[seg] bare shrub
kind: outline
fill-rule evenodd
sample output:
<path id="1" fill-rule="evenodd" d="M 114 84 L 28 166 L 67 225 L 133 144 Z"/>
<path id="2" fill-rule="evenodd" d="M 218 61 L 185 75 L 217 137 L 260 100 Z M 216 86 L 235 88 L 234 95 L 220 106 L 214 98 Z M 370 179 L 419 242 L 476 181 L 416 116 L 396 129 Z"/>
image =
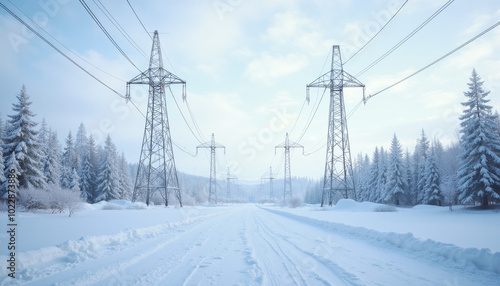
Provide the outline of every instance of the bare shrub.
<path id="1" fill-rule="evenodd" d="M 24 207 L 28 211 L 34 211 L 41 209 L 50 209 L 54 213 L 58 212 L 61 213 L 68 211 L 69 216 L 72 216 L 80 207 L 83 202 L 79 192 L 61 188 L 54 186 L 49 186 L 49 190 L 29 188 L 30 189 L 21 189 L 19 192 L 19 198 L 18 203 Z"/>

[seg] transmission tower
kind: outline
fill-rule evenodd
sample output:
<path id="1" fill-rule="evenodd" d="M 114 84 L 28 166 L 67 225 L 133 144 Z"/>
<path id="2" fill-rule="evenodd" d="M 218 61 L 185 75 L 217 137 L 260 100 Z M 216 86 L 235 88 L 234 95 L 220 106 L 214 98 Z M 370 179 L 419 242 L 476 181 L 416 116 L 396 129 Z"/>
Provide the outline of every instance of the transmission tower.
<path id="1" fill-rule="evenodd" d="M 324 177 L 324 184 L 323 188 L 321 206 L 328 200 L 328 205 L 332 205 L 335 192 L 339 191 L 346 199 L 351 195 L 356 201 L 356 196 L 351 158 L 346 115 L 343 91 L 343 87 L 363 87 L 363 94 L 365 85 L 355 78 L 343 70 L 343 68 L 339 46 L 334 44 L 332 54 L 331 70 L 326 73 L 315 80 L 307 86 L 307 100 L 309 100 L 309 88 L 312 87 L 330 88 L 330 100 L 328 133 L 325 170 Z"/>
<path id="2" fill-rule="evenodd" d="M 274 199 L 273 185 L 273 181 L 275 178 L 274 176 L 273 178 L 272 167 L 271 165 L 270 167 L 269 176 L 267 177 L 262 177 L 261 180 L 269 180 L 270 186 L 270 200 L 273 201 Z"/>
<path id="3" fill-rule="evenodd" d="M 215 138 L 213 132 L 212 135 L 211 140 L 210 142 L 206 142 L 198 146 L 197 145 L 196 153 L 198 153 L 198 148 L 208 148 L 211 150 L 210 167 L 210 175 L 209 196 L 209 202 L 213 201 L 216 205 L 217 203 L 216 178 L 216 148 L 224 148 L 224 153 L 225 151 L 225 146 L 215 142 Z"/>
<path id="4" fill-rule="evenodd" d="M 168 203 L 170 190 L 174 190 L 180 205 L 182 207 L 181 195 L 173 151 L 168 118 L 165 91 L 165 87 L 169 87 L 172 84 L 183 84 L 183 99 L 185 99 L 185 88 L 186 82 L 163 68 L 163 64 L 159 38 L 156 30 L 154 34 L 149 65 L 148 69 L 132 79 L 127 84 L 126 96 L 130 100 L 130 85 L 135 84 L 145 84 L 149 85 L 149 93 L 147 113 L 139 164 L 135 182 L 132 200 L 134 201 L 138 200 L 145 201 L 148 206 L 152 197 L 158 191 L 165 201 L 165 207 Z"/>
<path id="5" fill-rule="evenodd" d="M 302 148 L 304 152 L 303 146 L 297 143 L 289 141 L 288 133 L 286 133 L 286 137 L 285 142 L 280 144 L 275 147 L 275 151 L 276 153 L 276 148 L 284 148 L 285 152 L 284 176 L 284 193 L 283 202 L 286 203 L 288 197 L 289 202 L 290 201 L 292 197 L 291 171 L 290 168 L 290 148 Z"/>
<path id="6" fill-rule="evenodd" d="M 226 199 L 226 203 L 228 203 L 231 196 L 230 187 L 230 180 L 236 180 L 237 178 L 238 177 L 231 176 L 229 166 L 227 169 L 227 179 L 226 177 L 227 183 L 227 190 Z"/>

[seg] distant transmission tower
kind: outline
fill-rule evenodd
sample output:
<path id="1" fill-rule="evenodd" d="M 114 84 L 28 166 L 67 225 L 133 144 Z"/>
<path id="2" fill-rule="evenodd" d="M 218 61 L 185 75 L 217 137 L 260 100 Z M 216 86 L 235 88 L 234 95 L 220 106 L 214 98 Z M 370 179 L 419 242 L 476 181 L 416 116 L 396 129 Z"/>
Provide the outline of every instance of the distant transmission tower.
<path id="1" fill-rule="evenodd" d="M 215 142 L 215 138 L 213 133 L 212 132 L 211 142 L 206 142 L 198 146 L 197 147 L 197 151 L 198 153 L 198 148 L 208 148 L 211 150 L 210 167 L 210 175 L 209 196 L 209 202 L 213 201 L 216 205 L 217 203 L 216 178 L 216 148 L 224 148 L 224 153 L 225 151 L 225 146 Z"/>
<path id="2" fill-rule="evenodd" d="M 328 200 L 328 204 L 332 205 L 335 191 L 339 191 L 346 199 L 350 196 L 356 200 L 356 195 L 354 182 L 346 115 L 343 91 L 343 87 L 363 87 L 363 94 L 365 85 L 355 78 L 343 70 L 343 68 L 339 46 L 334 44 L 332 55 L 331 70 L 326 73 L 315 80 L 307 86 L 307 100 L 309 100 L 309 88 L 312 87 L 330 88 L 330 100 L 328 134 L 325 170 L 321 206 L 324 206 L 326 200 Z"/>
<path id="3" fill-rule="evenodd" d="M 172 146 L 167 110 L 165 91 L 165 87 L 174 84 L 183 84 L 183 98 L 185 98 L 185 84 L 187 83 L 163 68 L 163 64 L 158 32 L 155 30 L 152 45 L 149 68 L 128 82 L 126 96 L 130 99 L 130 84 L 145 84 L 149 85 L 149 93 L 147 113 L 139 164 L 135 182 L 132 200 L 134 201 L 138 200 L 145 201 L 148 206 L 152 197 L 158 191 L 165 201 L 165 207 L 168 203 L 170 190 L 174 190 L 180 205 L 182 207 L 181 195 Z"/>
<path id="4" fill-rule="evenodd" d="M 273 201 L 274 199 L 273 184 L 273 180 L 277 178 L 273 177 L 272 168 L 272 166 L 270 166 L 269 176 L 267 177 L 262 177 L 261 180 L 269 180 L 270 186 L 270 200 Z"/>
<path id="5" fill-rule="evenodd" d="M 226 203 L 229 203 L 230 197 L 231 199 L 230 184 L 230 180 L 236 180 L 237 178 L 238 177 L 231 176 L 230 172 L 230 168 L 228 166 L 227 171 L 227 178 L 226 176 L 227 183 L 227 187 L 226 192 L 227 190 L 226 199 Z"/>
<path id="6" fill-rule="evenodd" d="M 285 142 L 280 144 L 275 147 L 275 151 L 276 153 L 276 148 L 284 148 L 285 152 L 285 156 L 284 177 L 284 191 L 283 202 L 285 203 L 287 202 L 287 198 L 288 196 L 288 201 L 290 201 L 292 197 L 291 171 L 290 168 L 290 148 L 304 148 L 303 146 L 297 143 L 289 141 L 288 133 L 286 133 L 286 137 Z"/>

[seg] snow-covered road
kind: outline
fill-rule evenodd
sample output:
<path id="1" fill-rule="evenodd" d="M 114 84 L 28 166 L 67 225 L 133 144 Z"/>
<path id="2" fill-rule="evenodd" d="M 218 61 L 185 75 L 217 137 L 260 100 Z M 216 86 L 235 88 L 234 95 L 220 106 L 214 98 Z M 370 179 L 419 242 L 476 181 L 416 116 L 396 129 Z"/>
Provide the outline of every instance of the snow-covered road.
<path id="1" fill-rule="evenodd" d="M 266 209 L 255 205 L 244 205 L 231 207 L 223 207 L 206 215 L 190 218 L 179 223 L 131 229 L 113 234 L 88 237 L 35 251 L 37 255 L 27 253 L 24 257 L 39 257 L 42 250 L 47 252 L 47 258 L 25 263 L 25 268 L 15 280 L 9 279 L 0 280 L 1 284 L 54 285 L 499 285 L 500 274 L 490 271 L 484 271 L 464 263 L 394 245 L 385 241 L 356 236 L 356 232 L 336 231 L 321 224 L 311 223 L 308 219 L 281 211 L 277 208 Z"/>

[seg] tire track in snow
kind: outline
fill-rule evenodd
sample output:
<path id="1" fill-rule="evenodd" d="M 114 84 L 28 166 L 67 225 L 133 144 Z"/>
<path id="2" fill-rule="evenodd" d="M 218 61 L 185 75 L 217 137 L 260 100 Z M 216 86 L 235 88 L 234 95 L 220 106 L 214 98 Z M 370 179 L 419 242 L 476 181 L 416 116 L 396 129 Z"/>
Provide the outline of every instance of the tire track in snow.
<path id="1" fill-rule="evenodd" d="M 237 208 L 232 212 L 209 221 L 203 223 L 198 232 L 192 233 L 182 242 L 181 246 L 186 246 L 190 250 L 183 253 L 175 252 L 171 253 L 175 264 L 159 266 L 153 271 L 148 273 L 144 276 L 129 283 L 135 285 L 255 285 L 255 268 L 255 264 L 248 256 L 250 252 L 244 242 L 245 237 L 241 235 L 245 226 L 241 223 L 244 219 L 244 208 Z M 169 257 L 170 251 L 160 253 Z M 198 239 L 192 242 L 193 237 Z M 153 272 L 161 274 L 156 276 Z"/>
<path id="2" fill-rule="evenodd" d="M 221 212 L 188 218 L 180 221 L 138 229 L 132 229 L 112 235 L 105 235 L 94 237 L 83 237 L 77 241 L 69 241 L 57 247 L 50 247 L 50 251 L 55 253 L 47 259 L 34 264 L 29 264 L 30 268 L 21 271 L 19 278 L 15 280 L 13 285 L 17 284 L 38 285 L 50 283 L 57 284 L 57 277 L 72 277 L 67 273 L 77 273 L 85 278 L 62 279 L 77 285 L 87 285 L 91 282 L 95 283 L 120 273 L 125 269 L 137 264 L 164 247 L 180 238 L 179 234 L 165 241 L 165 236 L 170 234 L 180 227 L 191 227 L 196 229 L 200 222 L 227 213 L 227 210 Z M 115 258 L 122 253 L 126 253 L 149 242 L 154 244 L 151 249 L 136 253 L 123 262 L 117 262 Z M 24 255 L 34 257 L 33 253 L 46 251 L 42 248 Z M 104 267 L 96 269 L 95 264 L 104 264 Z"/>
<path id="3" fill-rule="evenodd" d="M 281 229 L 276 233 L 291 233 L 290 245 L 302 245 L 301 239 L 318 244 L 318 249 L 325 250 L 324 255 L 315 250 L 311 254 L 316 256 L 325 263 L 335 263 L 355 274 L 361 280 L 360 284 L 403 285 L 448 285 L 450 281 L 458 281 L 458 285 L 497 285 L 500 278 L 497 274 L 477 269 L 466 260 L 460 261 L 452 260 L 448 261 L 443 257 L 437 257 L 424 248 L 419 251 L 412 248 L 405 249 L 405 240 L 417 240 L 410 234 L 403 235 L 391 233 L 382 233 L 371 230 L 335 223 L 331 223 L 276 210 L 260 208 L 276 216 L 266 216 L 269 222 L 273 221 L 273 227 Z M 305 236 L 309 233 L 324 233 L 325 239 L 321 242 L 316 238 Z M 448 244 L 440 244 L 444 248 L 455 248 L 459 251 L 468 251 Z M 422 247 L 436 242 L 427 240 L 421 242 Z M 398 243 L 396 237 L 400 237 L 401 241 Z M 289 226 L 295 224 L 295 229 Z M 388 241 L 383 240 L 387 237 Z M 335 248 L 331 249 L 332 244 Z"/>
<path id="4" fill-rule="evenodd" d="M 283 234 L 291 234 L 303 237 L 303 235 L 288 226 L 280 225 L 283 230 L 279 231 L 273 230 L 269 225 L 269 220 L 273 218 L 266 215 L 266 222 L 254 212 L 254 218 L 258 221 L 259 225 L 269 238 L 267 241 L 271 240 L 288 259 L 293 263 L 295 271 L 300 274 L 301 281 L 293 281 L 298 285 L 309 285 L 313 280 L 320 284 L 327 285 L 361 285 L 360 281 L 354 274 L 350 273 L 338 265 L 328 260 L 323 259 L 319 256 L 312 252 L 307 251 L 299 247 L 294 243 L 289 240 L 289 237 Z M 313 246 L 319 241 L 315 239 L 308 245 Z M 288 256 L 282 248 L 286 248 L 290 253 Z M 292 256 L 299 259 L 291 259 Z"/>

